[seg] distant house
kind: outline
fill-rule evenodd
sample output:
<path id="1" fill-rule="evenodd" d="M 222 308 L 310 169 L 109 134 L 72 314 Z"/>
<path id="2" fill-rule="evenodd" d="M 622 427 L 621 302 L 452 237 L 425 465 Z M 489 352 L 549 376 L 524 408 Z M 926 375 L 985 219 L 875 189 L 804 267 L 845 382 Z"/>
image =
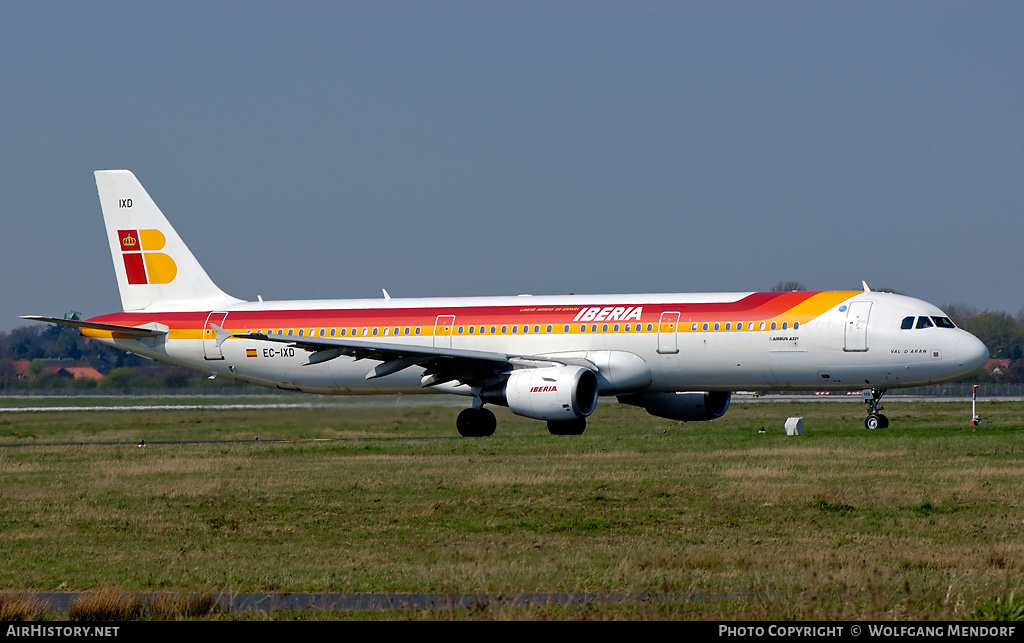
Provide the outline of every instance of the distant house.
<path id="1" fill-rule="evenodd" d="M 44 359 L 44 371 L 49 374 L 55 374 L 66 379 L 83 379 L 98 380 L 102 378 L 103 374 L 83 360 L 49 359 Z M 13 360 L 11 364 L 18 379 L 29 379 L 29 367 L 31 360 Z"/>
<path id="2" fill-rule="evenodd" d="M 1001 359 L 990 358 L 983 367 L 984 372 L 993 376 L 1000 376 L 1005 375 L 1008 371 L 1011 360 L 1007 358 Z"/>

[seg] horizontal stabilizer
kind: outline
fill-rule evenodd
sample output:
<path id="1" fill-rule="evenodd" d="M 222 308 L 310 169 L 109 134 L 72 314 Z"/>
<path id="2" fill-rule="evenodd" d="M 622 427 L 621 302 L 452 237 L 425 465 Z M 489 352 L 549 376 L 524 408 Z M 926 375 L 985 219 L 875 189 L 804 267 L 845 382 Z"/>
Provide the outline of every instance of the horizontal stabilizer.
<path id="1" fill-rule="evenodd" d="M 85 328 L 118 333 L 135 337 L 155 337 L 168 334 L 168 330 L 164 328 L 156 328 L 154 324 L 146 325 L 151 327 L 141 326 L 135 327 L 91 322 L 78 320 L 40 316 L 19 316 L 23 319 L 63 325 L 80 328 Z"/>

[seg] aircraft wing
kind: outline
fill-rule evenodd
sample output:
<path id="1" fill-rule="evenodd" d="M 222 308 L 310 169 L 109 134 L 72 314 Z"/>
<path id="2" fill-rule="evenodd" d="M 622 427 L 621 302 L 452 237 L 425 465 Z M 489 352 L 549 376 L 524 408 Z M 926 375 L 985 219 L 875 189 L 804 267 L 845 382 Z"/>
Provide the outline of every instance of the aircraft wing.
<path id="1" fill-rule="evenodd" d="M 365 379 L 372 379 L 394 373 L 415 365 L 426 369 L 421 384 L 426 387 L 456 380 L 471 386 L 482 386 L 503 380 L 512 369 L 518 367 L 538 367 L 568 364 L 566 360 L 536 356 L 507 354 L 495 352 L 425 346 L 354 339 L 301 337 L 263 333 L 232 334 L 211 324 L 217 333 L 219 342 L 229 338 L 239 338 L 286 343 L 293 347 L 311 352 L 307 365 L 322 363 L 344 355 L 357 359 L 370 359 L 382 362 L 368 372 Z M 596 366 L 587 361 L 585 367 L 597 371 Z M 575 363 L 581 360 L 568 360 Z"/>
<path id="2" fill-rule="evenodd" d="M 21 319 L 51 323 L 80 328 L 85 328 L 116 333 L 138 338 L 155 337 L 168 334 L 168 329 L 157 324 L 153 323 L 142 326 L 128 326 L 100 323 L 71 319 L 40 316 L 20 316 Z"/>

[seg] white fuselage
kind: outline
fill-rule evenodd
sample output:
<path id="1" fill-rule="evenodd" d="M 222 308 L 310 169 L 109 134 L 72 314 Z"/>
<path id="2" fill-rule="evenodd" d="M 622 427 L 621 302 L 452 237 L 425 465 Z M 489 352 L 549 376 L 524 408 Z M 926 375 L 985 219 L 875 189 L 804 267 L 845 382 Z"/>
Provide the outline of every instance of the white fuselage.
<path id="1" fill-rule="evenodd" d="M 938 327 L 901 329 L 901 321 L 908 317 L 945 318 L 933 305 L 903 295 L 869 292 L 624 295 L 260 302 L 239 303 L 217 311 L 116 313 L 92 320 L 132 325 L 163 324 L 171 330 L 163 341 L 122 338 L 86 332 L 118 347 L 162 361 L 254 384 L 328 394 L 361 394 L 440 391 L 468 393 L 457 382 L 426 389 L 422 386 L 423 369 L 415 365 L 376 379 L 365 378 L 378 361 L 343 356 L 309 365 L 310 352 L 281 342 L 239 337 L 218 339 L 211 323 L 235 334 L 270 333 L 305 338 L 340 339 L 586 361 L 598 367 L 602 395 L 647 391 L 703 391 L 895 388 L 929 384 L 960 378 L 978 369 L 989 356 L 983 344 L 963 329 Z"/>

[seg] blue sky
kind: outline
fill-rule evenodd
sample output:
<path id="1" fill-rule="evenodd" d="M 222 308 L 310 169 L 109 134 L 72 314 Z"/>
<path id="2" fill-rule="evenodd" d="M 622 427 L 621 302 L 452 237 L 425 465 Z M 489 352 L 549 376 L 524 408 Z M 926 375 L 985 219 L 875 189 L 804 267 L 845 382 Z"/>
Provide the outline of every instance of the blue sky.
<path id="1" fill-rule="evenodd" d="M 94 169 L 127 168 L 135 172 L 216 282 L 233 296 L 256 299 L 379 297 L 381 288 L 400 296 L 765 290 L 781 280 L 798 280 L 813 289 L 888 287 L 940 304 L 957 303 L 1014 313 L 1023 307 L 1024 169 L 1024 4 L 1017 2 L 198 2 L 8 2 L 0 4 L 0 208 L 2 212 L 0 330 L 20 325 L 19 314 L 103 313 L 121 309 L 92 176 Z"/>

